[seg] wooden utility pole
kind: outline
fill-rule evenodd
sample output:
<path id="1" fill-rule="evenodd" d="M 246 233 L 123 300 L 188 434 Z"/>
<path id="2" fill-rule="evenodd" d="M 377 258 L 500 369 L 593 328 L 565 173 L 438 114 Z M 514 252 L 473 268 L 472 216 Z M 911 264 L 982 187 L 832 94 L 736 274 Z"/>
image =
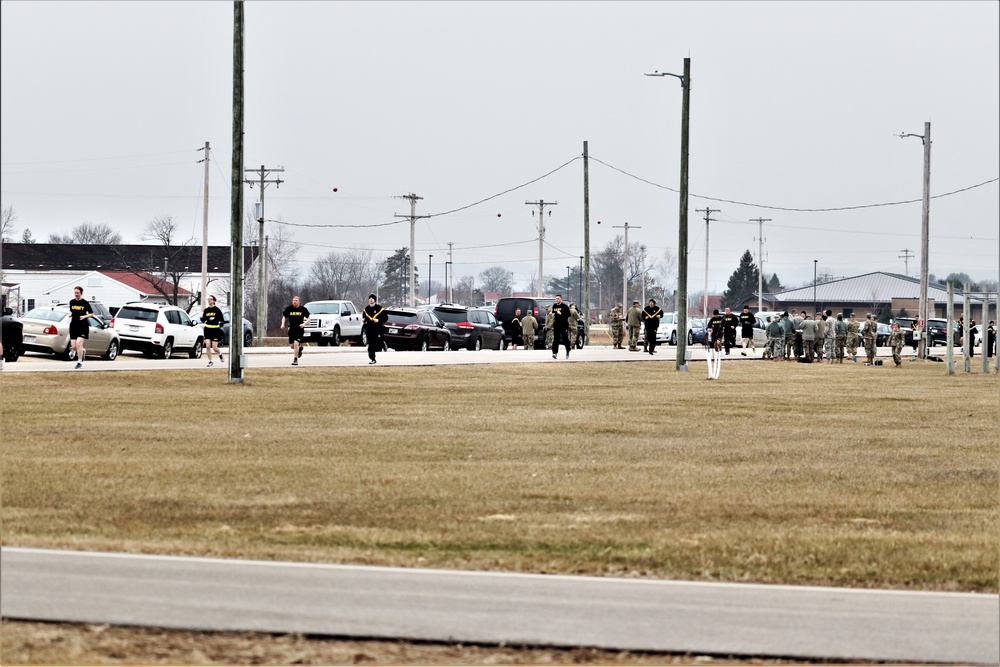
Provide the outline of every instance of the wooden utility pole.
<path id="1" fill-rule="evenodd" d="M 708 277 L 709 261 L 709 223 L 714 220 L 710 218 L 712 212 L 722 212 L 717 209 L 705 208 L 707 209 L 696 209 L 696 212 L 705 212 L 705 218 L 706 229 L 705 248 L 704 277 L 703 312 L 703 318 L 707 320 Z"/>
<path id="2" fill-rule="evenodd" d="M 584 197 L 584 252 L 582 272 L 583 272 L 584 290 L 581 307 L 585 314 L 585 326 L 586 338 L 589 342 L 589 331 L 591 320 L 589 313 L 591 305 L 590 254 L 589 216 L 590 212 L 589 205 L 589 165 L 588 142 L 584 140 L 583 147 Z"/>
<path id="3" fill-rule="evenodd" d="M 258 218 L 259 227 L 258 244 L 258 283 L 257 306 L 257 346 L 263 346 L 263 340 L 266 334 L 267 312 L 267 289 L 265 269 L 264 264 L 267 260 L 267 256 L 264 250 L 264 192 L 267 184 L 275 184 L 278 188 L 283 181 L 279 178 L 269 179 L 265 178 L 272 172 L 283 172 L 284 168 L 267 168 L 263 165 L 258 169 L 246 169 L 245 172 L 258 174 L 260 178 L 256 181 L 249 179 L 245 180 L 252 188 L 255 182 L 259 183 L 260 191 Z"/>
<path id="4" fill-rule="evenodd" d="M 630 226 L 628 222 L 621 226 L 614 226 L 614 228 L 624 228 L 623 265 L 623 287 L 622 298 L 623 310 L 628 305 L 627 294 L 628 272 L 628 263 L 629 251 L 628 232 L 630 228 L 642 228 L 640 227 Z M 643 285 L 643 297 L 644 295 L 644 283 Z"/>
<path id="5" fill-rule="evenodd" d="M 209 174 L 210 144 L 206 141 L 203 149 L 205 154 L 203 160 L 199 161 L 205 163 L 204 176 L 203 229 L 202 258 L 202 275 L 200 301 L 200 306 L 203 313 L 206 307 L 208 277 L 207 279 L 208 267 L 208 216 L 209 194 Z"/>
<path id="6" fill-rule="evenodd" d="M 231 185 L 231 297 L 231 326 L 241 328 L 243 316 L 243 286 L 244 282 L 242 220 L 243 194 L 243 181 L 242 174 L 244 154 L 243 145 L 244 117 L 244 76 L 243 63 L 244 41 L 244 4 L 242 0 L 234 0 L 233 97 L 233 113 Z M 244 377 L 243 337 L 230 335 L 230 347 L 229 382 L 242 384 Z"/>
<path id="7" fill-rule="evenodd" d="M 544 210 L 545 206 L 557 205 L 559 202 L 546 202 L 542 199 L 534 202 L 525 201 L 525 204 L 539 207 L 538 217 L 539 247 L 538 281 L 536 287 L 536 296 L 541 298 L 544 294 L 543 259 L 543 251 L 545 231 L 544 220 Z M 549 213 L 551 217 L 551 210 Z"/>
<path id="8" fill-rule="evenodd" d="M 763 241 L 762 232 L 762 226 L 764 222 L 771 221 L 773 219 L 767 219 L 759 218 L 757 219 L 751 219 L 752 222 L 757 222 L 759 226 L 758 243 L 759 241 L 758 260 L 758 306 L 757 311 L 758 313 L 763 310 L 762 303 L 763 281 L 763 252 L 762 245 Z"/>
<path id="9" fill-rule="evenodd" d="M 681 81 L 683 89 L 681 137 L 681 152 L 679 202 L 678 287 L 678 315 L 677 326 L 680 334 L 677 339 L 676 370 L 687 371 L 686 349 L 687 339 L 687 294 L 688 248 L 688 216 L 689 132 L 691 76 L 690 69 L 690 58 L 684 58 L 684 73 Z"/>
<path id="10" fill-rule="evenodd" d="M 908 265 L 908 260 L 914 256 L 910 249 L 904 249 L 899 252 L 904 253 L 897 257 L 904 259 L 904 265 L 905 275 L 909 278 Z"/>
<path id="11" fill-rule="evenodd" d="M 409 259 L 408 263 L 409 269 L 409 306 L 412 308 L 416 307 L 415 276 L 416 267 L 414 262 L 415 250 L 415 224 L 417 219 L 429 217 L 430 216 L 417 216 L 415 212 L 416 202 L 424 198 L 411 193 L 398 197 L 410 201 L 411 212 L 409 216 L 404 215 L 394 214 L 394 217 L 404 217 L 410 219 L 410 240 Z"/>

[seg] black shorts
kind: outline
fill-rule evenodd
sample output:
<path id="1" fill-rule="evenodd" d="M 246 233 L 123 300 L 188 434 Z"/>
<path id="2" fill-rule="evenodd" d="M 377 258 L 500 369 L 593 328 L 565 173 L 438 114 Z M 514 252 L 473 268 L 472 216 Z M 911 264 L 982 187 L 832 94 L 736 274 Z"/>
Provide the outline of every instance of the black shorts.
<path id="1" fill-rule="evenodd" d="M 89 339 L 89 324 L 85 321 L 80 322 L 71 322 L 70 327 L 70 337 L 72 341 L 79 338 Z"/>
<path id="2" fill-rule="evenodd" d="M 753 326 L 743 326 L 742 329 L 742 338 L 753 339 Z"/>
<path id="3" fill-rule="evenodd" d="M 222 337 L 221 327 L 204 327 L 204 339 L 207 341 L 220 341 Z"/>
<path id="4" fill-rule="evenodd" d="M 304 332 L 303 328 L 298 326 L 289 327 L 288 332 L 288 339 L 289 343 L 297 341 L 301 342 L 303 339 Z"/>

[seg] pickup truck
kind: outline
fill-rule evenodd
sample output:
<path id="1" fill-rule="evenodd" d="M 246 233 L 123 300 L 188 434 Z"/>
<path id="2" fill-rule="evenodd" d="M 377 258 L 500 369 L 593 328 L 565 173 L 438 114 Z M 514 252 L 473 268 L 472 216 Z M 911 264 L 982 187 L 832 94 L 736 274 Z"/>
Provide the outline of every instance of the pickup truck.
<path id="1" fill-rule="evenodd" d="M 309 312 L 309 318 L 305 325 L 303 339 L 307 342 L 314 342 L 321 346 L 333 345 L 338 347 L 344 339 L 349 339 L 364 343 L 363 337 L 362 314 L 351 301 L 339 300 L 310 301 L 304 305 Z"/>

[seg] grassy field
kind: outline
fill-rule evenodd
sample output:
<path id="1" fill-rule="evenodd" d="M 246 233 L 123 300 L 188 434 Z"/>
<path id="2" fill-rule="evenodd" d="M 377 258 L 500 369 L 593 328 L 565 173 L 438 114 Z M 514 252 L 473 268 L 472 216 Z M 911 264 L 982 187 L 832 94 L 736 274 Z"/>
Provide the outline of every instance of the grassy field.
<path id="1" fill-rule="evenodd" d="M 244 385 L 227 385 L 223 375 L 180 370 L 149 373 L 4 374 L 0 379 L 3 410 L 2 542 L 7 545 L 294 560 L 703 580 L 996 592 L 1000 562 L 997 433 L 1000 394 L 997 375 L 945 375 L 941 363 L 906 363 L 903 368 L 749 362 L 724 363 L 720 382 L 706 382 L 702 363 L 676 374 L 672 364 L 550 363 L 464 367 L 292 369 L 250 372 Z"/>

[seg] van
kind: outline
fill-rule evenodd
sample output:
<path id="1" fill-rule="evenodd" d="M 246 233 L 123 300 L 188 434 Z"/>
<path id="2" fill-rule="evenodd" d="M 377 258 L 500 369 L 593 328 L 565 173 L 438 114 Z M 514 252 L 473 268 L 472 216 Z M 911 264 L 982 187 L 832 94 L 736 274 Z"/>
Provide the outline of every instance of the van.
<path id="1" fill-rule="evenodd" d="M 512 342 L 514 334 L 514 327 L 511 323 L 515 315 L 516 309 L 520 309 L 522 314 L 531 313 L 539 323 L 535 333 L 534 349 L 545 349 L 545 334 L 544 325 L 546 313 L 546 307 L 555 303 L 555 299 L 546 297 L 503 297 L 498 300 L 494 310 L 495 317 L 503 327 L 505 340 L 504 348 Z M 585 335 L 584 319 L 581 315 L 577 324 L 577 348 L 582 348 L 586 342 Z M 525 340 L 525 345 L 529 344 Z"/>

